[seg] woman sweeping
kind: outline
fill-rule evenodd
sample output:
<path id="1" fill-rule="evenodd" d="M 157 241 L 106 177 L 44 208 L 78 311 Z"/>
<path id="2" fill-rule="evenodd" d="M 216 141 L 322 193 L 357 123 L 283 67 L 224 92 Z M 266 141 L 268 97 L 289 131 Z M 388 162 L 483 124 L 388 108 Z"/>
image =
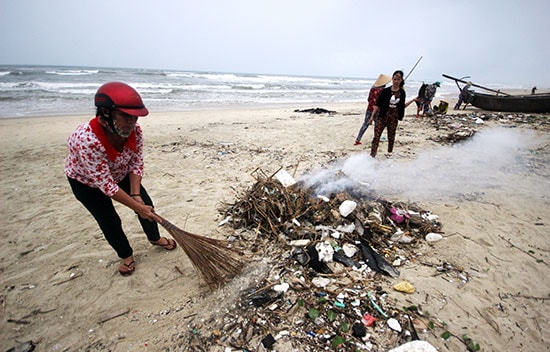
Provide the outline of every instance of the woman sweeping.
<path id="1" fill-rule="evenodd" d="M 376 156 L 380 140 L 384 129 L 387 127 L 388 145 L 388 152 L 390 156 L 393 151 L 395 136 L 399 120 L 403 120 L 405 108 L 415 100 L 405 103 L 406 94 L 403 88 L 404 83 L 402 70 L 396 70 L 392 76 L 392 85 L 386 88 L 381 92 L 373 109 L 372 115 L 377 116 L 375 120 L 375 131 L 371 146 L 371 151 L 370 155 L 374 157 Z"/>
<path id="2" fill-rule="evenodd" d="M 152 244 L 160 246 L 167 250 L 173 250 L 177 246 L 174 240 L 160 236 L 157 221 L 161 220 L 154 212 L 152 200 L 141 183 L 144 166 L 142 151 L 143 147 L 143 136 L 141 128 L 137 123 L 138 117 L 148 115 L 148 110 L 144 105 L 140 96 L 132 87 L 120 82 L 110 82 L 101 86 L 95 95 L 96 117 L 87 123 L 79 125 L 68 139 L 68 155 L 65 166 L 65 172 L 74 195 L 86 208 L 96 220 L 106 239 L 122 260 L 117 271 L 124 276 L 131 275 L 135 269 L 133 250 L 122 228 L 121 220 L 114 207 L 113 200 L 125 205 L 135 212 L 148 239 Z"/>

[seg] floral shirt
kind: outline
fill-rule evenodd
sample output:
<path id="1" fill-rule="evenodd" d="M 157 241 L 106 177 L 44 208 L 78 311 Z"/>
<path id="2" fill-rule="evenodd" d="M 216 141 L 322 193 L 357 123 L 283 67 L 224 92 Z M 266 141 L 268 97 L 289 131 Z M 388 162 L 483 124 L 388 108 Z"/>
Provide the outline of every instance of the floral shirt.
<path id="1" fill-rule="evenodd" d="M 370 90 L 368 98 L 368 102 L 367 111 L 371 111 L 373 110 L 378 98 L 384 87 L 372 87 Z"/>
<path id="2" fill-rule="evenodd" d="M 138 124 L 130 135 L 123 148 L 122 152 L 118 152 L 108 143 L 106 133 L 99 123 L 99 118 L 95 117 L 90 122 L 79 125 L 68 139 L 68 155 L 65 165 L 65 174 L 69 177 L 78 181 L 90 187 L 99 189 L 106 195 L 111 197 L 118 192 L 119 188 L 117 184 L 121 181 L 130 173 L 142 176 L 144 165 L 142 152 L 143 146 L 143 137 L 141 128 Z"/>

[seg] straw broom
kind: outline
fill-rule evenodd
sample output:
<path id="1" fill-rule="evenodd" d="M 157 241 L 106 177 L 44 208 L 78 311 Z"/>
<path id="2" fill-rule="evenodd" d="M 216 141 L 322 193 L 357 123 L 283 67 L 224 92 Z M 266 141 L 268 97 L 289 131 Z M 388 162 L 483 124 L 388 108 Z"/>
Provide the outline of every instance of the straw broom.
<path id="1" fill-rule="evenodd" d="M 243 267 L 243 260 L 240 255 L 236 250 L 228 246 L 228 242 L 190 233 L 179 228 L 157 214 L 158 218 L 162 221 L 157 221 L 174 239 L 184 251 L 191 261 L 193 265 L 210 288 L 213 288 L 227 282 L 240 273 Z"/>

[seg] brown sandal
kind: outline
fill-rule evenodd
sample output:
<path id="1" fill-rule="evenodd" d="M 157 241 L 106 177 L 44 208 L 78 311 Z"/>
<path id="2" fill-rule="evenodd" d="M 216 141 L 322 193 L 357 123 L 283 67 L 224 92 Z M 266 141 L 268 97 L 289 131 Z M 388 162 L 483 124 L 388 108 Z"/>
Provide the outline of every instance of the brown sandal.
<path id="1" fill-rule="evenodd" d="M 156 242 L 150 241 L 151 244 L 158 246 L 160 246 L 166 250 L 173 250 L 177 248 L 177 243 L 173 239 L 169 239 L 165 237 L 162 237 L 157 241 Z M 163 244 L 159 243 L 163 239 L 167 240 L 165 241 L 167 242 Z"/>
<path id="2" fill-rule="evenodd" d="M 128 276 L 132 275 L 135 270 L 135 262 L 133 259 L 131 262 L 127 264 L 123 262 L 120 265 L 118 270 L 121 275 L 124 276 Z"/>

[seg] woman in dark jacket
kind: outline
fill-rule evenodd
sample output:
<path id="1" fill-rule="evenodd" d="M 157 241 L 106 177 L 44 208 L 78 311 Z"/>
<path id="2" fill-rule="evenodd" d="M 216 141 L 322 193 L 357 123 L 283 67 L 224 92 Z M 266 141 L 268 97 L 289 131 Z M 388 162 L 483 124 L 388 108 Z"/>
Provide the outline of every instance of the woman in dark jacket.
<path id="1" fill-rule="evenodd" d="M 403 72 L 399 70 L 393 73 L 392 78 L 392 85 L 382 91 L 373 110 L 373 117 L 378 111 L 378 115 L 375 121 L 375 130 L 371 148 L 371 156 L 376 157 L 380 139 L 384 129 L 387 127 L 388 143 L 388 153 L 392 154 L 398 122 L 403 119 L 405 113 L 405 109 L 413 100 L 405 104 L 406 94 L 403 88 L 404 84 L 403 76 Z"/>

